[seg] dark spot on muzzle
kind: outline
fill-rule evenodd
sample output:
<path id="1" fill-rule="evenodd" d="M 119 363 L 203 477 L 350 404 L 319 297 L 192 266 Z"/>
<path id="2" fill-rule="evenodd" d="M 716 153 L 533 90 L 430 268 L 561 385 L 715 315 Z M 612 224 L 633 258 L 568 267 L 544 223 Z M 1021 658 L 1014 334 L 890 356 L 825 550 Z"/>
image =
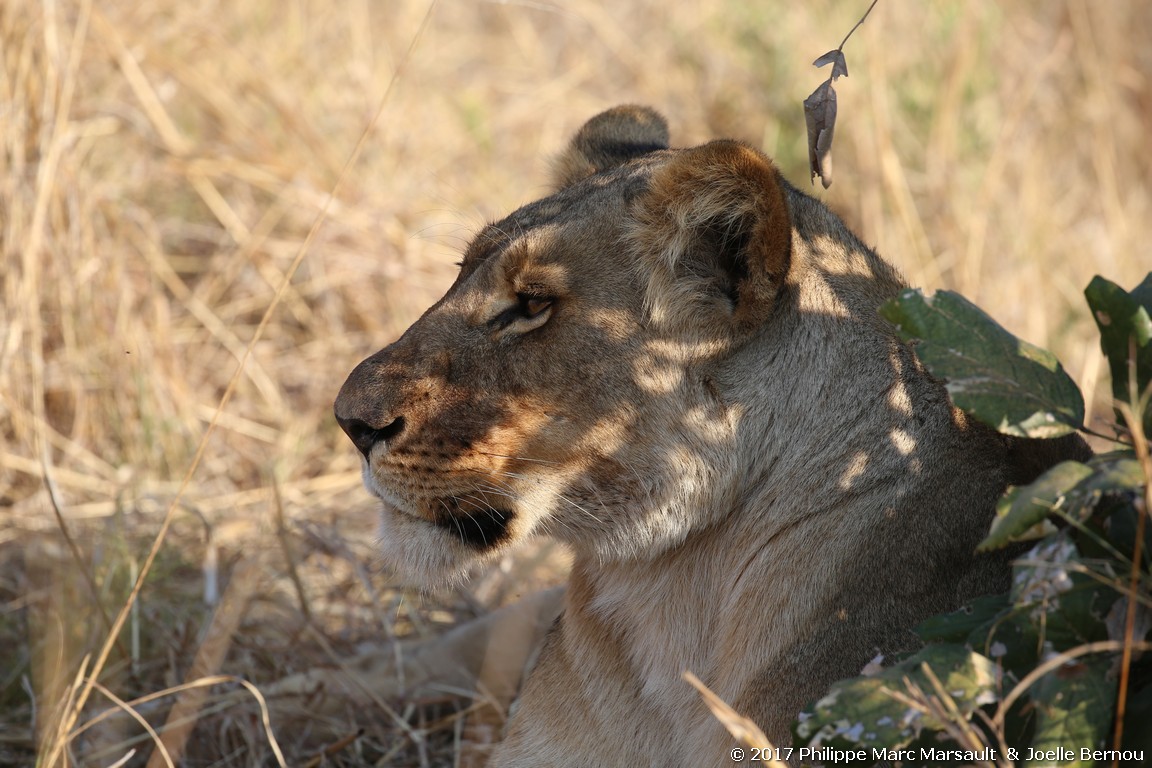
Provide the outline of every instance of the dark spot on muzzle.
<path id="1" fill-rule="evenodd" d="M 491 549 L 508 537 L 508 524 L 514 516 L 511 511 L 491 508 L 462 510 L 460 499 L 445 499 L 441 509 L 434 519 L 435 524 L 458 537 L 462 543 L 481 551 Z M 464 503 L 475 503 L 465 500 Z"/>

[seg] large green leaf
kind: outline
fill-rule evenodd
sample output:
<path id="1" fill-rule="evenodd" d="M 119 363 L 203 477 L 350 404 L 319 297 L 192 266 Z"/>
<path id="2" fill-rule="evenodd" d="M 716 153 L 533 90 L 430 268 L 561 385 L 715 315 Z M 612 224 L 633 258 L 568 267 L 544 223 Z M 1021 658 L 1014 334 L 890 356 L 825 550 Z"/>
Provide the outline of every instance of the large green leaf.
<path id="1" fill-rule="evenodd" d="M 1036 728 L 1032 742 L 1033 758 L 1024 760 L 1024 766 L 1093 766 L 1094 761 L 1082 759 L 1081 748 L 1100 749 L 1105 746 L 1114 708 L 1116 682 L 1108 679 L 1110 659 L 1081 657 L 1042 677 L 1029 692 L 1036 714 Z"/>
<path id="2" fill-rule="evenodd" d="M 1129 364 L 1132 357 L 1138 394 L 1143 392 L 1152 380 L 1152 272 L 1130 293 L 1115 284 L 1097 275 L 1084 291 L 1100 331 L 1102 350 L 1109 361 L 1112 380 L 1113 397 L 1120 402 L 1131 402 Z M 1152 407 L 1144 412 L 1143 426 L 1146 434 L 1152 434 Z"/>
<path id="3" fill-rule="evenodd" d="M 949 643 L 964 644 L 972 633 L 978 629 L 986 629 L 1012 609 L 1012 605 L 1006 592 L 992 595 L 977 597 L 956 611 L 931 617 L 920 623 L 914 630 L 924 643 Z M 972 644 L 977 649 L 989 654 L 977 644 Z"/>
<path id="4" fill-rule="evenodd" d="M 1043 438 L 1057 437 L 1081 427 L 1085 405 L 1078 388 L 1053 355 L 1012 335 L 975 305 L 954 292 L 940 291 L 928 297 L 917 290 L 907 290 L 881 307 L 881 315 L 892 322 L 905 340 L 921 340 L 915 349 L 922 362 L 935 376 L 943 378 L 955 405 L 1005 434 Z"/>
<path id="5" fill-rule="evenodd" d="M 1040 627 L 1033 620 L 1031 607 L 1012 606 L 985 625 L 974 630 L 967 640 L 969 646 L 992 659 L 1003 668 L 1006 679 L 1015 682 L 1020 680 L 1040 661 L 1041 643 Z"/>
<path id="6" fill-rule="evenodd" d="M 1143 490 L 1144 478 L 1139 462 L 1130 451 L 1095 456 L 1086 463 L 1070 461 L 1052 467 L 1031 484 L 1010 489 L 999 501 L 990 532 L 978 548 L 983 551 L 999 548 L 1013 542 L 1034 538 L 1033 531 L 1052 512 L 1060 508 L 1063 515 L 1085 519 L 1104 495 L 1113 494 L 1137 493 Z"/>
<path id="7" fill-rule="evenodd" d="M 911 706 L 900 697 L 911 695 L 906 682 L 911 681 L 925 694 L 936 696 L 936 688 L 922 670 L 925 663 L 930 668 L 961 715 L 966 718 L 978 707 L 995 701 L 996 667 L 992 661 L 963 647 L 954 645 L 935 645 L 926 647 L 913 656 L 872 676 L 854 678 L 834 684 L 829 693 L 814 705 L 795 727 L 796 742 L 815 746 L 851 749 L 878 747 L 897 748 L 907 745 L 918 737 L 922 730 L 939 731 L 945 724 L 930 713 Z"/>

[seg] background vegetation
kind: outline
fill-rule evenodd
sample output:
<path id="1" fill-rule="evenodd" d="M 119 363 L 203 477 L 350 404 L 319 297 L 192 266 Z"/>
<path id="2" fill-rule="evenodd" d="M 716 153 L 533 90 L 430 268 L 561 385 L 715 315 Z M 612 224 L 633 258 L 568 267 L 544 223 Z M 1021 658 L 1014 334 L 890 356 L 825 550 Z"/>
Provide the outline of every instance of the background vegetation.
<path id="1" fill-rule="evenodd" d="M 100 674 L 108 693 L 127 700 L 219 672 L 263 683 L 346 658 L 364 643 L 432 633 L 553 578 L 554 552 L 483 573 L 470 591 L 433 600 L 392 586 L 372 561 L 372 504 L 360 489 L 357 457 L 329 417 L 333 396 L 352 365 L 393 338 L 448 285 L 459 249 L 479 225 L 546 191 L 549 159 L 588 116 L 619 102 L 649 103 L 667 114 L 678 146 L 722 135 L 748 140 L 773 155 L 794 183 L 808 184 L 802 100 L 826 76 L 809 63 L 838 42 L 866 3 L 624 0 L 612 3 L 445 0 L 118 3 L 96 0 L 5 0 L 0 15 L 0 763 L 27 765 L 62 741 L 55 716 L 86 655 L 98 655 L 158 534 L 166 534 L 150 575 Z M 919 287 L 958 289 L 1019 336 L 1054 351 L 1089 398 L 1088 419 L 1109 411 L 1101 354 L 1080 294 L 1094 273 L 1131 287 L 1147 272 L 1152 219 L 1147 127 L 1152 124 L 1152 7 L 1140 0 L 997 2 L 883 0 L 847 46 L 851 77 L 837 82 L 836 184 L 821 195 Z M 346 734 L 324 759 L 343 765 L 452 765 L 466 741 L 452 696 L 272 722 L 288 763 L 304 764 Z M 255 709 L 208 707 L 184 749 L 189 765 L 246 765 L 275 759 Z M 92 739 L 90 731 L 70 743 L 107 766 L 134 746 Z M 216 409 L 245 356 L 248 360 L 223 411 Z M 95 690 L 90 713 L 111 701 Z"/>

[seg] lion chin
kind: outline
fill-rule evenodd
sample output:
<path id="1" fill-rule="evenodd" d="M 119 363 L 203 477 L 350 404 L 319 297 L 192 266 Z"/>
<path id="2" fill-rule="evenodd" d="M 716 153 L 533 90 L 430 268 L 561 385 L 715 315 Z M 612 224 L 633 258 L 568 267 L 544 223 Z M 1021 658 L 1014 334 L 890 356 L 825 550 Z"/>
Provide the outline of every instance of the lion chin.
<path id="1" fill-rule="evenodd" d="M 974 555 L 1005 485 L 1027 482 L 1058 461 L 1089 454 L 1079 437 L 1044 443 L 1008 438 L 967 419 L 878 314 L 878 307 L 905 287 L 901 277 L 825 206 L 787 183 L 769 159 L 749 145 L 725 140 L 672 150 L 664 118 L 646 107 L 619 106 L 589 120 L 556 162 L 554 192 L 481 229 L 464 252 L 458 277 L 445 295 L 395 342 L 356 365 L 336 398 L 335 417 L 363 457 L 365 485 L 382 502 L 380 556 L 404 581 L 424 587 L 445 586 L 538 532 L 560 539 L 572 549 L 573 564 L 562 616 L 552 627 L 491 766 L 727 765 L 732 740 L 681 677 L 688 669 L 780 744 L 788 744 L 795 715 L 832 682 L 915 643 L 912 626 L 967 599 L 1007 587 L 1009 555 Z"/>
<path id="2" fill-rule="evenodd" d="M 440 521 L 424 517 L 398 496 L 379 484 L 369 470 L 369 465 L 364 462 L 364 487 L 379 500 L 379 516 L 377 546 L 381 562 L 388 568 L 400 586 L 424 591 L 449 588 L 460 584 L 477 565 L 495 556 L 497 550 L 482 547 L 482 531 L 469 529 L 466 518 L 458 521 L 446 516 Z"/>
<path id="3" fill-rule="evenodd" d="M 460 583 L 481 559 L 452 539 L 450 535 L 424 520 L 399 510 L 385 502 L 382 506 L 378 531 L 378 546 L 381 559 L 403 587 L 425 589 L 442 589 Z"/>

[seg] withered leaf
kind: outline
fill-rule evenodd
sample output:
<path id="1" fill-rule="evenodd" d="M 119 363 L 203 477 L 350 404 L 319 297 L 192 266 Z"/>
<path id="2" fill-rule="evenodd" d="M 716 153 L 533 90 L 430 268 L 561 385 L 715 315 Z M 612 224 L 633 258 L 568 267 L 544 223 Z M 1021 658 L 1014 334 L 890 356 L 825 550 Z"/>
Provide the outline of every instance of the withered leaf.
<path id="1" fill-rule="evenodd" d="M 813 181 L 818 175 L 825 190 L 832 184 L 832 160 L 830 152 L 833 138 L 837 111 L 836 95 L 831 78 L 819 86 L 803 103 L 807 130 L 811 177 Z"/>
<path id="2" fill-rule="evenodd" d="M 832 64 L 831 76 L 804 101 L 804 108 L 808 138 L 811 177 L 813 181 L 818 174 L 826 190 L 832 183 L 832 170 L 831 149 L 837 113 L 836 94 L 832 85 L 838 77 L 848 77 L 848 72 L 845 57 L 842 50 L 845 44 L 852 35 L 864 22 L 879 0 L 873 0 L 864 14 L 848 33 L 837 48 L 822 55 L 812 63 L 818 68 Z"/>
<path id="3" fill-rule="evenodd" d="M 831 63 L 833 66 L 830 78 L 833 81 L 839 77 L 847 77 L 848 73 L 845 56 L 841 49 L 834 49 L 817 58 L 813 63 L 818 69 Z"/>

